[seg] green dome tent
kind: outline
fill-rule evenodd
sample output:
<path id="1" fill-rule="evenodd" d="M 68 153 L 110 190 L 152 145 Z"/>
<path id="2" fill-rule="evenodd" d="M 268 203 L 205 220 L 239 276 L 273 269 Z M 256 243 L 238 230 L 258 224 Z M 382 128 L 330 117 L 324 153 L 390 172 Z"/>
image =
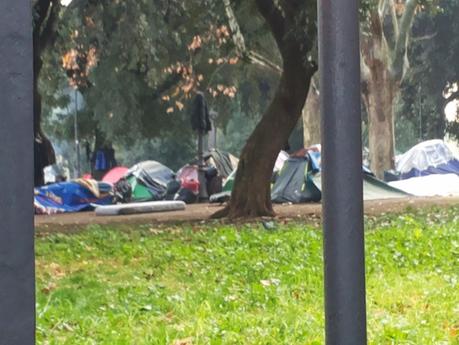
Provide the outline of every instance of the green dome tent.
<path id="1" fill-rule="evenodd" d="M 131 168 L 129 170 L 126 176 L 126 179 L 131 186 L 132 191 L 131 200 L 133 202 L 138 202 L 164 200 L 174 195 L 178 188 L 179 184 L 176 179 L 176 175 L 172 170 L 158 162 L 154 161 L 145 161 L 135 165 Z"/>

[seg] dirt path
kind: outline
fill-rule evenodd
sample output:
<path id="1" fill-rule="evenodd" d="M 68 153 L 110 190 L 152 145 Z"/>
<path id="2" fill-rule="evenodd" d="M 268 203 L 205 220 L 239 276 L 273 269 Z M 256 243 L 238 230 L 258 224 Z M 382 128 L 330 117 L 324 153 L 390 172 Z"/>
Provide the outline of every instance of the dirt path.
<path id="1" fill-rule="evenodd" d="M 199 222 L 208 220 L 211 215 L 223 206 L 209 204 L 199 204 L 195 205 L 188 205 L 185 211 L 155 213 L 134 215 L 118 216 L 96 216 L 94 212 L 90 212 L 47 216 L 35 216 L 35 227 L 40 232 L 70 232 L 96 224 L 100 225 L 115 224 L 153 224 L 193 222 Z M 399 213 L 409 209 L 413 209 L 426 208 L 435 206 L 444 207 L 459 205 L 459 197 L 452 198 L 410 198 L 369 201 L 365 203 L 365 214 L 370 215 L 379 215 L 383 213 Z M 275 210 L 279 219 L 303 219 L 307 220 L 320 218 L 321 214 L 321 204 L 302 204 L 300 205 L 276 205 Z"/>

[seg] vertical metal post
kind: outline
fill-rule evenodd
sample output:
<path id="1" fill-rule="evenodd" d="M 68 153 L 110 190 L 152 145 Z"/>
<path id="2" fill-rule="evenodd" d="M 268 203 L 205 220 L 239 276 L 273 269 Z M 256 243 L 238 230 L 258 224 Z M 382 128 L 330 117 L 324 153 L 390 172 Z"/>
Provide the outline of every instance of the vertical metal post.
<path id="1" fill-rule="evenodd" d="M 80 148 L 78 130 L 78 92 L 75 88 L 74 95 L 75 106 L 74 125 L 75 144 L 76 152 L 77 163 L 76 166 L 77 170 L 75 178 L 80 178 L 81 176 L 81 169 L 80 160 L 81 162 L 80 155 Z"/>
<path id="2" fill-rule="evenodd" d="M 202 131 L 198 131 L 198 169 L 199 191 L 199 201 L 206 201 L 208 198 L 207 188 L 207 184 L 205 174 L 205 164 L 203 154 L 204 156 L 204 134 Z"/>
<path id="3" fill-rule="evenodd" d="M 34 256 L 33 197 L 33 161 L 34 157 L 33 134 L 33 80 L 32 27 L 31 2 L 28 0 L 0 1 L 0 148 L 0 181 L 4 181 L 0 195 L 0 345 L 32 345 L 35 341 L 35 313 Z"/>
<path id="4" fill-rule="evenodd" d="M 212 110 L 209 114 L 210 119 L 211 123 L 211 130 L 208 134 L 208 148 L 209 150 L 218 148 L 217 147 L 217 130 L 218 132 L 217 125 L 217 120 L 218 114 L 217 112 Z"/>
<path id="5" fill-rule="evenodd" d="M 366 330 L 365 277 L 364 247 L 361 124 L 359 31 L 358 0 L 319 0 L 318 8 L 319 32 L 320 93 L 322 117 L 323 215 L 324 221 L 325 299 L 326 345 L 362 345 L 367 343 Z"/>
<path id="6" fill-rule="evenodd" d="M 418 91 L 418 104 L 419 110 L 418 108 L 419 120 L 419 142 L 421 142 L 423 137 L 422 122 L 422 107 L 421 90 L 421 86 L 419 86 Z"/>

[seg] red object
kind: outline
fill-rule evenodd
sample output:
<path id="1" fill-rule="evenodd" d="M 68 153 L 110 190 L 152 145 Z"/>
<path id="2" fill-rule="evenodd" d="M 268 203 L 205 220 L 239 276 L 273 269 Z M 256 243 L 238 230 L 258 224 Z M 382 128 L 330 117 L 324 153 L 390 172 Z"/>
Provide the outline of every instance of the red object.
<path id="1" fill-rule="evenodd" d="M 93 179 L 92 175 L 88 173 L 87 173 L 83 175 L 82 178 L 87 180 L 92 179 Z"/>
<path id="2" fill-rule="evenodd" d="M 178 179 L 180 180 L 181 186 L 183 189 L 187 189 L 194 193 L 195 195 L 199 194 L 199 185 L 198 172 L 198 168 L 197 166 L 189 165 L 185 165 L 178 173 Z"/>
<path id="3" fill-rule="evenodd" d="M 113 184 L 117 183 L 121 178 L 125 176 L 125 175 L 129 169 L 126 167 L 119 166 L 121 167 L 116 167 L 107 172 L 102 179 L 103 182 L 105 182 Z"/>

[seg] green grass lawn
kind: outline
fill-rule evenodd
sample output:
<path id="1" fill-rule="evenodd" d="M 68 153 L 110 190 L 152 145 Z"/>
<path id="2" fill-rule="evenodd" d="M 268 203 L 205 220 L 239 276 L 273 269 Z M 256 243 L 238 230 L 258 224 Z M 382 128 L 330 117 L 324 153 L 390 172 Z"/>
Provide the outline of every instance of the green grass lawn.
<path id="1" fill-rule="evenodd" d="M 180 228 L 154 228 L 139 226 L 130 229 L 113 227 L 92 227 L 78 234 L 38 237 L 36 242 L 37 282 L 37 344 L 176 344 L 324 344 L 322 236 L 319 229 L 296 223 L 278 225 L 276 230 L 269 231 L 258 225 L 238 227 L 217 225 L 187 226 Z M 370 344 L 459 344 L 459 207 L 367 219 L 366 225 L 368 331 Z"/>

